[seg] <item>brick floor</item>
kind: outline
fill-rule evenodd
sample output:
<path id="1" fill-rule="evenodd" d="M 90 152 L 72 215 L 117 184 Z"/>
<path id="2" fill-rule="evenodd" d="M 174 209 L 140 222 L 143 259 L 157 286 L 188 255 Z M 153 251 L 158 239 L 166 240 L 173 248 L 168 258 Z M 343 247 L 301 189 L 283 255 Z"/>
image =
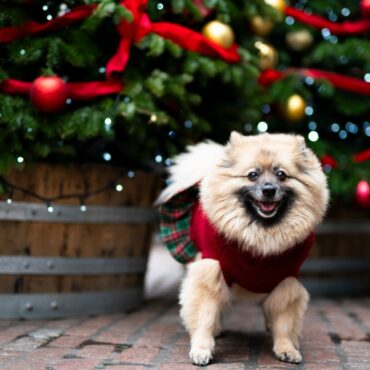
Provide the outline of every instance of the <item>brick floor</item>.
<path id="1" fill-rule="evenodd" d="M 188 338 L 179 320 L 177 302 L 164 299 L 148 302 L 142 309 L 126 314 L 105 315 L 92 318 L 86 318 L 44 321 L 14 321 L 0 320 L 0 369 L 29 370 L 96 370 L 100 369 L 117 370 L 121 369 L 134 370 L 151 368 L 165 370 L 179 370 L 196 369 L 188 360 Z M 215 359 L 207 368 L 212 370 L 273 369 L 333 370 L 342 369 L 370 370 L 370 298 L 340 299 L 332 299 L 316 298 L 311 301 L 305 320 L 303 339 L 301 343 L 304 362 L 299 365 L 290 365 L 278 361 L 273 357 L 271 349 L 271 340 L 264 330 L 262 314 L 257 304 L 244 300 L 237 302 L 224 318 L 225 332 L 217 339 Z"/>

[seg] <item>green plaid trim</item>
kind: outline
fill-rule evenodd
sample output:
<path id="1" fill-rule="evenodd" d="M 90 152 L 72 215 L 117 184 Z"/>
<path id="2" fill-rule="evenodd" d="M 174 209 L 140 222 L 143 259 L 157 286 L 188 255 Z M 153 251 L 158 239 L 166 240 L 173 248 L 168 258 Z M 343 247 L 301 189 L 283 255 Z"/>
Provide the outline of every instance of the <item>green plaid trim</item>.
<path id="1" fill-rule="evenodd" d="M 186 263 L 192 261 L 198 252 L 194 244 L 190 239 L 190 226 L 193 207 L 198 197 L 198 189 L 194 186 L 172 197 L 167 203 L 162 205 L 159 210 L 160 218 L 160 235 L 162 240 L 166 245 L 173 257 L 180 263 Z"/>

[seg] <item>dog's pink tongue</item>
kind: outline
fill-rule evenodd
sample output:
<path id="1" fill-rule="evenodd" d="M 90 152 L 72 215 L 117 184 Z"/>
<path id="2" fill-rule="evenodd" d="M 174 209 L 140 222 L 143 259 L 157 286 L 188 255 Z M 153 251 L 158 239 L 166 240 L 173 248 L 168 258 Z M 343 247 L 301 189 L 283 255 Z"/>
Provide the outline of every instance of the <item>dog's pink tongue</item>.
<path id="1" fill-rule="evenodd" d="M 260 208 L 264 211 L 269 212 L 273 210 L 275 208 L 276 204 L 277 203 L 269 203 L 261 202 L 260 204 Z"/>

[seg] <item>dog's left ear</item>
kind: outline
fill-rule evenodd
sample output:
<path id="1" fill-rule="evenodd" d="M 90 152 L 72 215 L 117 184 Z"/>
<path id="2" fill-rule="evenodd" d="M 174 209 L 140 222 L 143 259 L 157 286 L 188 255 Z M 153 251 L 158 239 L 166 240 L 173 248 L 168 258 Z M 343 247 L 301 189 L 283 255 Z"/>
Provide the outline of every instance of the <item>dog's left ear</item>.
<path id="1" fill-rule="evenodd" d="M 296 136 L 298 152 L 301 159 L 301 162 L 304 166 L 309 167 L 316 167 L 319 162 L 315 154 L 314 153 L 306 144 L 304 137 L 300 135 Z"/>
<path id="2" fill-rule="evenodd" d="M 306 156 L 308 155 L 309 150 L 306 144 L 305 138 L 304 137 L 300 135 L 296 135 L 297 144 L 299 152 L 301 155 Z"/>

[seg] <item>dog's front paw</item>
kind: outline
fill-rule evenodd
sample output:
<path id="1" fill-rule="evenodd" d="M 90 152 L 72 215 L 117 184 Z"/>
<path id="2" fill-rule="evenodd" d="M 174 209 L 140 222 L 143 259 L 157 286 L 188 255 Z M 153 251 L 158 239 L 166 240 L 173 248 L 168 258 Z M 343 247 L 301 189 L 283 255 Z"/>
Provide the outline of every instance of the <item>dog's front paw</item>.
<path id="1" fill-rule="evenodd" d="M 211 359 L 213 354 L 211 349 L 203 348 L 192 348 L 190 351 L 189 356 L 193 364 L 199 366 L 204 366 L 208 365 Z"/>
<path id="2" fill-rule="evenodd" d="M 290 363 L 297 364 L 301 363 L 302 359 L 302 356 L 300 352 L 296 349 L 292 347 L 290 348 L 274 348 L 274 352 L 277 358 L 281 361 L 287 362 Z"/>

